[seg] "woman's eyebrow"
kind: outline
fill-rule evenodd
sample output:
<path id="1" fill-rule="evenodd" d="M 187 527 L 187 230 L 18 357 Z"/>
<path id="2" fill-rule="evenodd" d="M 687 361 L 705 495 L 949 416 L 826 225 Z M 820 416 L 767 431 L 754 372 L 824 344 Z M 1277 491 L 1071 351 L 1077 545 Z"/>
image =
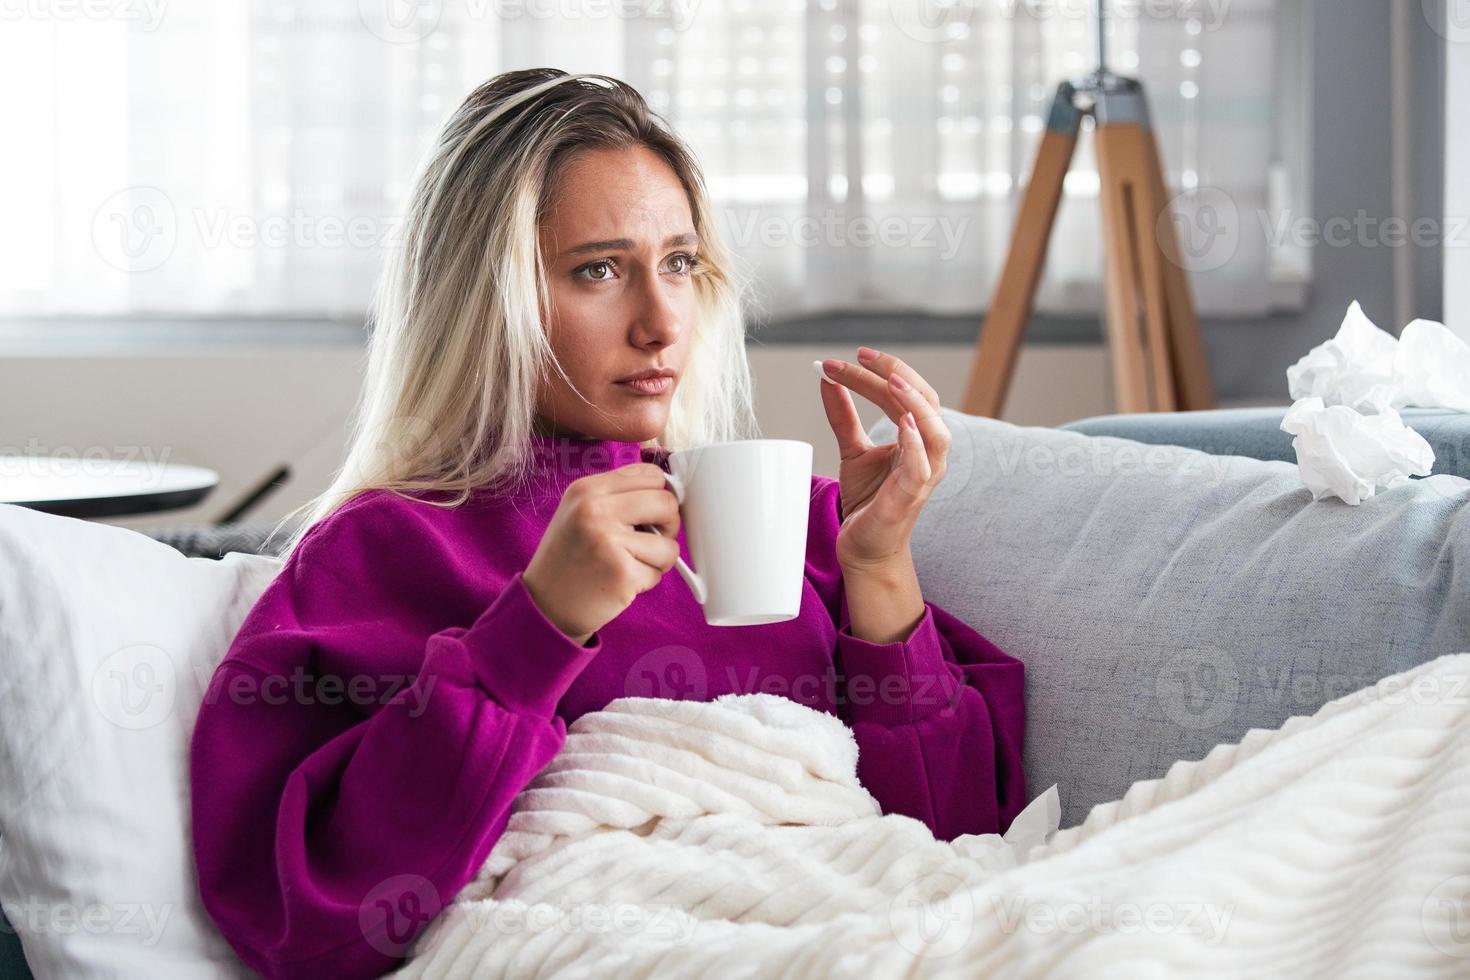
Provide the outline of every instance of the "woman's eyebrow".
<path id="1" fill-rule="evenodd" d="M 562 253 L 566 255 L 602 252 L 620 250 L 631 250 L 634 246 L 632 239 L 622 238 L 618 239 L 590 242 L 575 246 Z M 697 243 L 697 236 L 691 231 L 670 236 L 664 242 L 662 248 L 693 245 Z"/>

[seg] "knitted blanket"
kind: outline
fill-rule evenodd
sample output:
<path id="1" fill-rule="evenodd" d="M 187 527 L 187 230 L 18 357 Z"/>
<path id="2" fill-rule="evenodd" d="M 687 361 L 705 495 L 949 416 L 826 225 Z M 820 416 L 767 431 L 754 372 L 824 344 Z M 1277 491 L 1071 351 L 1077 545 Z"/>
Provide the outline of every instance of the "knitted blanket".
<path id="1" fill-rule="evenodd" d="M 1449 976 L 1470 976 L 1470 653 L 1436 660 L 1231 744 L 1133 786 L 1121 800 L 1094 808 L 1083 824 L 1055 834 L 1055 791 L 1040 796 L 1007 834 L 936 840 L 920 821 L 883 814 L 855 777 L 856 744 L 840 720 L 768 694 L 728 696 L 709 703 L 623 698 L 571 725 L 564 749 L 517 799 L 509 824 L 480 873 L 420 935 L 397 978 L 580 976 L 862 977 L 1090 976 Z"/>

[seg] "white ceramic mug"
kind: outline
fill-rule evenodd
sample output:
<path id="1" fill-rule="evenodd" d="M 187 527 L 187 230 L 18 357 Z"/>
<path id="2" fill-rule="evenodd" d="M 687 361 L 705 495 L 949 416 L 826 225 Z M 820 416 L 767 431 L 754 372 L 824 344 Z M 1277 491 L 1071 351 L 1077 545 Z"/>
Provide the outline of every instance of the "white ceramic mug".
<path id="1" fill-rule="evenodd" d="M 682 526 L 695 570 L 680 557 L 676 567 L 704 611 L 707 623 L 716 626 L 756 625 L 790 620 L 799 615 L 804 575 L 814 447 L 805 441 L 778 439 L 753 439 L 710 444 L 672 453 L 666 482 L 679 500 Z"/>

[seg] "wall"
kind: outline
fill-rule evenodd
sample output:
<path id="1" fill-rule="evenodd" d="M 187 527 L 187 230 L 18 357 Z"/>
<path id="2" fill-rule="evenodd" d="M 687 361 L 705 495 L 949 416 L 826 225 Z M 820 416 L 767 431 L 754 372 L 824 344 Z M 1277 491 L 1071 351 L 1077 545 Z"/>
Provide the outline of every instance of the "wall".
<path id="1" fill-rule="evenodd" d="M 1320 225 L 1335 218 L 1354 220 L 1360 211 L 1379 224 L 1390 217 L 1442 219 L 1442 89 L 1443 37 L 1432 20 L 1436 3 L 1408 0 L 1319 0 L 1312 5 L 1312 219 Z M 1219 391 L 1235 397 L 1287 397 L 1285 369 L 1302 355 L 1335 333 L 1346 309 L 1355 298 L 1381 327 L 1396 333 L 1404 324 L 1394 322 L 1394 247 L 1372 232 L 1344 247 L 1317 247 L 1313 253 L 1313 278 L 1306 307 L 1295 314 L 1256 320 L 1215 320 L 1203 324 L 1212 373 Z M 1414 108 L 1410 125 L 1414 144 L 1413 215 L 1396 216 L 1392 192 L 1392 121 L 1390 103 L 1390 38 L 1393 3 L 1409 4 L 1418 15 L 1408 19 L 1411 32 Z M 1443 273 L 1438 249 L 1416 249 L 1413 296 L 1409 304 L 1416 317 L 1441 318 Z"/>
<path id="2" fill-rule="evenodd" d="M 1450 0 L 1451 17 L 1446 18 L 1446 103 L 1445 210 L 1447 215 L 1470 220 L 1470 5 L 1460 0 Z M 1460 247 L 1445 249 L 1445 323 L 1470 341 L 1470 242 L 1462 242 Z"/>

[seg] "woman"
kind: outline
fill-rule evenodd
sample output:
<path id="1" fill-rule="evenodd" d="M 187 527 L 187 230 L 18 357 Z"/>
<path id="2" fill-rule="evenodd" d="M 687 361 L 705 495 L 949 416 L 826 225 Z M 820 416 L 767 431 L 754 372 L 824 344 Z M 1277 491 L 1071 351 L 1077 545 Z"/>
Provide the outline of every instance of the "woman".
<path id="1" fill-rule="evenodd" d="M 840 480 L 813 477 L 803 603 L 797 619 L 763 626 L 710 628 L 686 586 L 668 572 L 685 549 L 675 497 L 662 480 L 669 450 L 755 435 L 739 298 L 695 161 L 629 86 L 612 79 L 543 69 L 505 73 L 477 88 L 449 121 L 415 188 L 402 245 L 375 301 L 369 371 L 345 468 L 285 550 L 286 564 L 246 617 L 204 700 L 191 745 L 194 845 L 204 905 L 242 958 L 267 976 L 371 976 L 390 969 L 430 918 L 472 878 L 504 828 L 512 800 L 561 747 L 568 722 L 625 694 L 706 700 L 731 691 L 777 693 L 844 718 L 860 745 L 859 777 L 885 810 L 917 817 L 943 837 L 1003 830 L 1026 802 L 1022 769 L 1022 666 L 962 622 L 922 599 L 909 550 L 910 531 L 943 472 L 949 439 L 932 387 L 895 356 L 865 350 L 858 363 L 828 359 L 820 396 L 842 454 Z M 901 425 L 897 443 L 874 446 L 862 430 L 849 389 L 872 400 Z M 635 385 L 626 378 L 661 370 L 669 381 Z"/>

